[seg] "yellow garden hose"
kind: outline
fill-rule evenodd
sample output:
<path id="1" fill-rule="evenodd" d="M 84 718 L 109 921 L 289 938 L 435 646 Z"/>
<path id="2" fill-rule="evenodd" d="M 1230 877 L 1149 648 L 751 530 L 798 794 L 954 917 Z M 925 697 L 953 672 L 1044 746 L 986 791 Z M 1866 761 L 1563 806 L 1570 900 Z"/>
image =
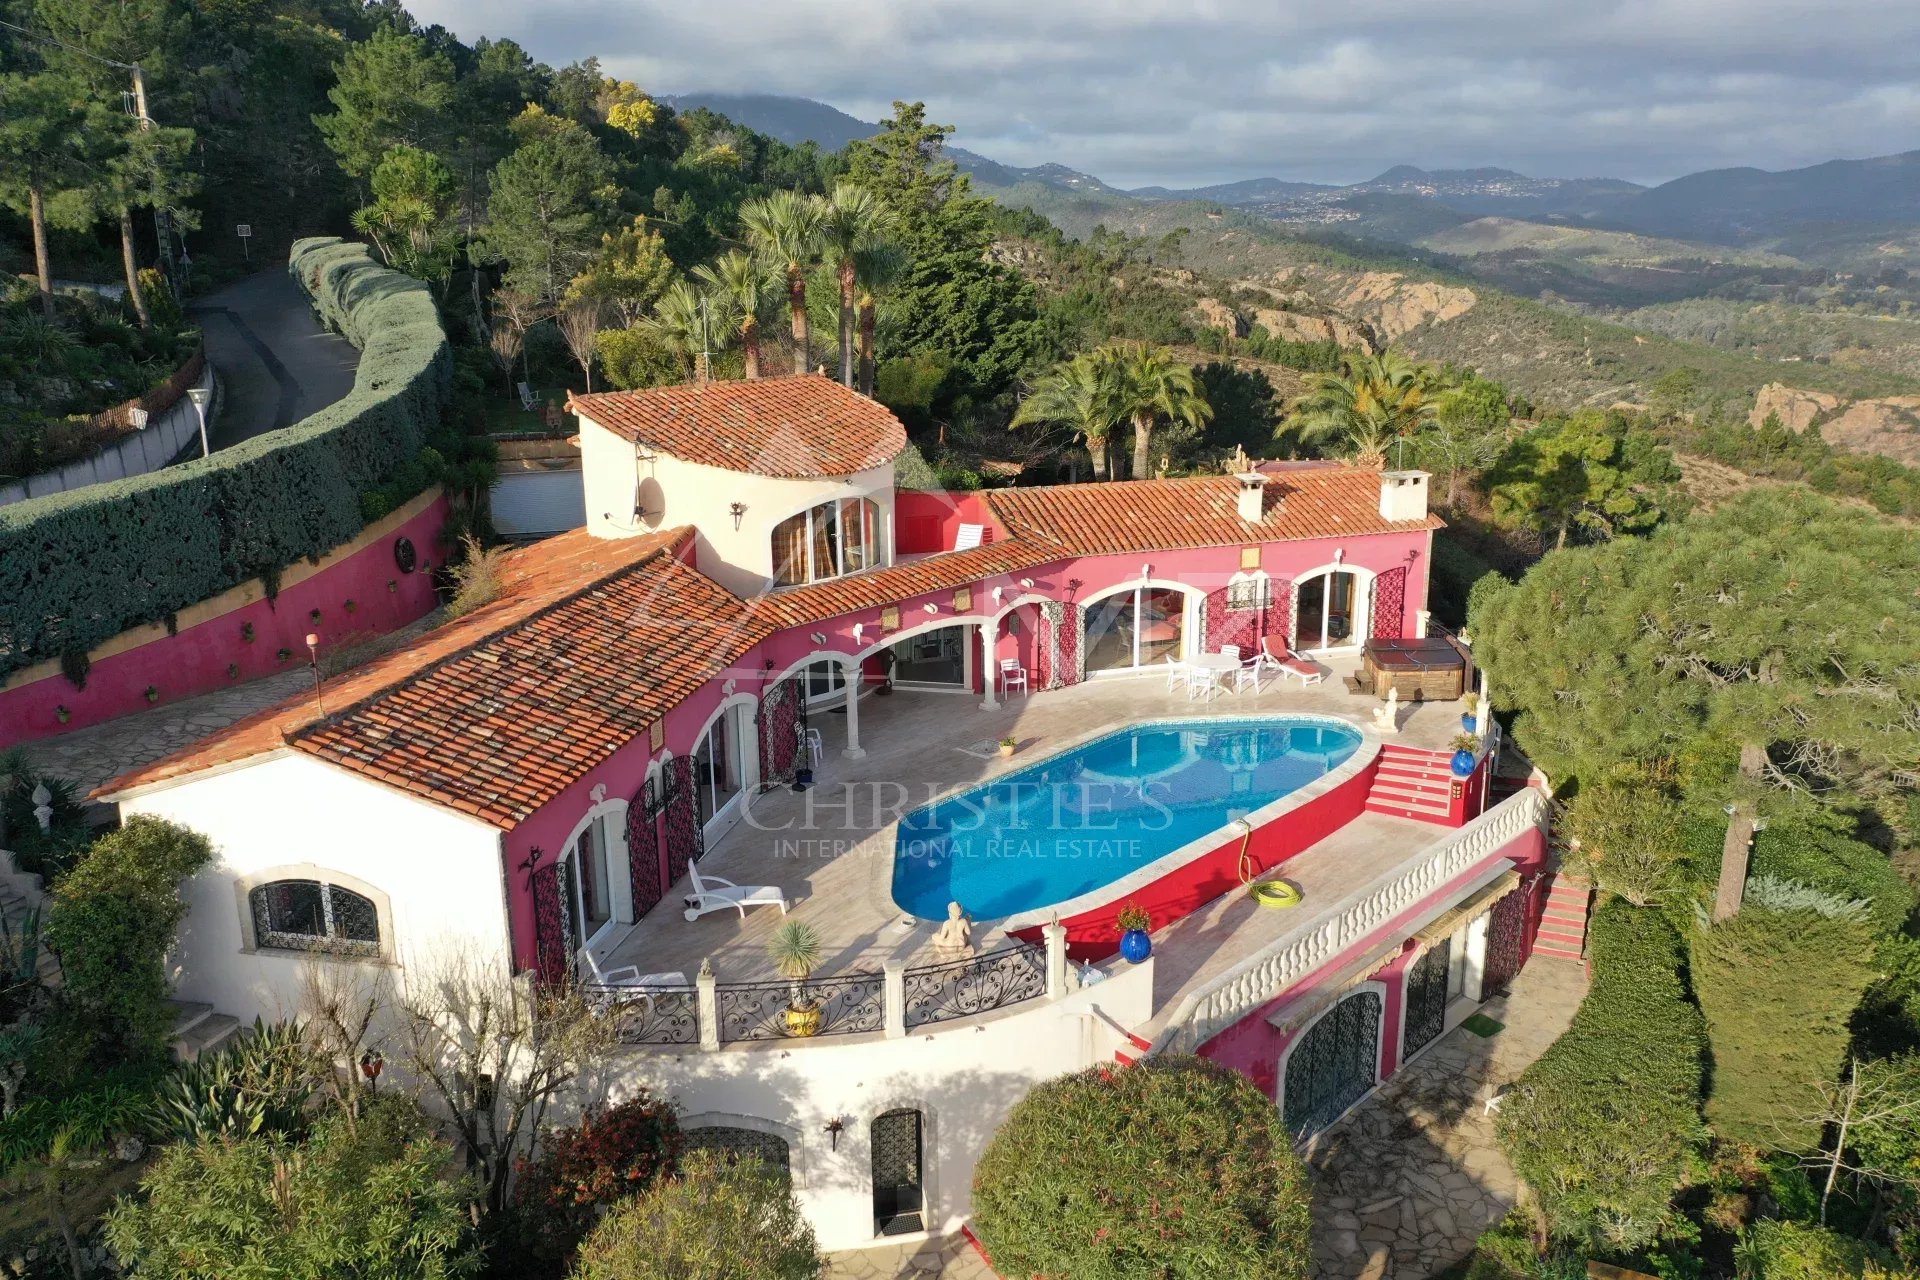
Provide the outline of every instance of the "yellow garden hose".
<path id="1" fill-rule="evenodd" d="M 1283 880 L 1257 880 L 1253 879 L 1250 845 L 1253 828 L 1244 818 L 1234 819 L 1234 824 L 1242 828 L 1243 835 L 1238 858 L 1238 875 L 1249 895 L 1258 905 L 1275 908 L 1287 908 L 1299 905 L 1303 898 L 1300 890 Z"/>

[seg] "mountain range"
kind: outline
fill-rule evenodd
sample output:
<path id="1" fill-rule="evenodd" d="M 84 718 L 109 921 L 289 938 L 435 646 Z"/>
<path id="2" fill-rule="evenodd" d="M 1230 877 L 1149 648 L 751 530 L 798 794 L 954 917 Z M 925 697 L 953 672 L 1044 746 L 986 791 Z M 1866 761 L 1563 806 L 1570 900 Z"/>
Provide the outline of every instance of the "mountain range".
<path id="1" fill-rule="evenodd" d="M 1778 173 L 1748 167 L 1701 171 L 1650 188 L 1615 178 L 1542 179 L 1495 167 L 1429 171 L 1407 165 L 1393 166 L 1369 181 L 1342 186 L 1263 178 L 1185 189 L 1151 186 L 1125 191 L 1065 165 L 1009 166 L 955 146 L 947 152 L 984 189 L 1008 189 L 1028 184 L 1099 201 L 1191 201 L 1238 208 L 1285 223 L 1318 224 L 1362 223 L 1365 232 L 1412 240 L 1454 223 L 1485 217 L 1515 218 L 1719 244 L 1743 245 L 1816 227 L 1831 230 L 1920 225 L 1920 151 L 1860 160 L 1838 160 Z M 677 108 L 703 106 L 792 145 L 810 140 L 831 151 L 880 127 L 811 99 L 773 95 L 690 93 L 668 99 Z M 1404 237 L 1391 231 L 1402 222 L 1411 229 Z"/>

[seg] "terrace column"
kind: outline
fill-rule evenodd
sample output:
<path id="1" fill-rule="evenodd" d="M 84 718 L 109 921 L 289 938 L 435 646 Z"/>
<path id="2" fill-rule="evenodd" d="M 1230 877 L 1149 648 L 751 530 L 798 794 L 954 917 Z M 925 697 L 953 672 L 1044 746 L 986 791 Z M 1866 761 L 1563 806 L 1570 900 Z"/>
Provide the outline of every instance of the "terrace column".
<path id="1" fill-rule="evenodd" d="M 860 744 L 859 735 L 859 696 L 863 675 L 862 660 L 856 655 L 848 660 L 845 684 L 846 688 L 846 716 L 847 742 L 842 754 L 849 758 L 861 758 L 867 754 Z"/>
<path id="2" fill-rule="evenodd" d="M 984 667 L 982 680 L 984 693 L 981 709 L 992 711 L 996 709 L 995 686 L 997 671 L 995 652 L 997 647 L 998 617 L 989 617 L 980 624 L 982 662 Z"/>
<path id="3" fill-rule="evenodd" d="M 1475 720 L 1475 733 L 1485 742 L 1488 731 L 1493 721 L 1493 714 L 1490 703 L 1490 684 L 1483 669 Z"/>

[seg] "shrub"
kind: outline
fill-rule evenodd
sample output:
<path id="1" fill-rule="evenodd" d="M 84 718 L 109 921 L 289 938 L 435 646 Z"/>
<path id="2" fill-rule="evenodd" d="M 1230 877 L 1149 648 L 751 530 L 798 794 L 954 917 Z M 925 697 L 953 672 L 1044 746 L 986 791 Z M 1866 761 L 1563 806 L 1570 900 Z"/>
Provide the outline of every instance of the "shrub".
<path id="1" fill-rule="evenodd" d="M 731 1163 L 714 1153 L 691 1153 L 677 1178 L 660 1180 L 640 1195 L 614 1206 L 583 1244 L 572 1280 L 816 1280 L 824 1267 L 812 1232 L 785 1181 L 756 1159 Z"/>
<path id="2" fill-rule="evenodd" d="M 1699 1000 L 1707 1021 L 1715 1068 L 1705 1114 L 1720 1135 L 1765 1148 L 1810 1149 L 1820 1140 L 1821 1123 L 1808 1117 L 1820 1108 L 1819 1088 L 1838 1079 L 1850 1044 L 1849 1021 L 1873 977 L 1874 939 L 1866 908 L 1788 882 L 1756 877 L 1749 886 L 1745 906 L 1731 918 L 1694 930 L 1691 967 Z"/>
<path id="3" fill-rule="evenodd" d="M 1842 1280 L 1846 1277 L 1884 1276 L 1877 1253 L 1863 1242 L 1817 1226 L 1767 1220 L 1752 1224 L 1738 1248 L 1737 1261 L 1741 1280 Z"/>
<path id="4" fill-rule="evenodd" d="M 1844 820 L 1810 815 L 1771 824 L 1755 836 L 1749 874 L 1803 883 L 1845 899 L 1866 900 L 1877 931 L 1889 933 L 1899 930 L 1915 907 L 1915 891 L 1885 854 L 1853 836 Z"/>
<path id="5" fill-rule="evenodd" d="M 1146 1275 L 1304 1277 L 1311 1271 L 1309 1187 L 1289 1134 L 1271 1100 L 1245 1076 L 1203 1058 L 1173 1056 L 1122 1069 L 1099 1067 L 1040 1084 L 1016 1105 L 979 1160 L 974 1181 L 975 1228 L 996 1267 L 1007 1275 L 1071 1276 L 1076 1280 L 1119 1280 Z"/>
<path id="6" fill-rule="evenodd" d="M 293 425 L 160 472 L 16 503 L 0 510 L 0 674 L 55 656 L 72 645 L 89 650 L 128 627 L 156 621 L 260 574 L 340 545 L 362 529 L 360 494 L 378 488 L 420 450 L 447 397 L 452 358 L 427 286 L 375 264 L 366 247 L 325 236 L 294 243 L 289 269 L 310 293 L 321 316 L 362 350 L 354 390 L 344 399 Z"/>
<path id="7" fill-rule="evenodd" d="M 448 569 L 454 583 L 453 597 L 443 609 L 443 618 L 450 620 L 473 612 L 498 598 L 503 588 L 502 573 L 509 547 L 485 548 L 474 535 L 468 534 L 461 541 L 463 559 Z"/>
<path id="8" fill-rule="evenodd" d="M 303 1028 L 297 1023 L 266 1024 L 257 1017 L 252 1028 L 220 1051 L 177 1066 L 157 1092 L 154 1111 L 157 1125 L 190 1142 L 216 1137 L 250 1137 L 262 1134 L 301 1136 L 306 1129 L 305 1105 L 314 1092 L 319 1071 L 330 1069 L 319 1062 L 307 1044 Z"/>
<path id="9" fill-rule="evenodd" d="M 578 1126 L 543 1133 L 538 1157 L 518 1168 L 514 1191 L 519 1246 L 527 1252 L 526 1270 L 542 1273 L 562 1267 L 607 1207 L 643 1191 L 676 1169 L 684 1143 L 671 1105 L 642 1091 L 637 1097 L 601 1112 L 589 1112 Z"/>
<path id="10" fill-rule="evenodd" d="M 90 1015 L 113 1041 L 101 1049 L 135 1059 L 162 1049 L 173 1019 L 165 959 L 187 910 L 179 886 L 208 862 L 213 852 L 205 836 L 157 818 L 134 814 L 123 827 L 98 839 L 72 870 L 54 884 L 52 909 L 45 928 L 46 945 L 60 957 L 63 976 L 62 999 Z"/>
<path id="11" fill-rule="evenodd" d="M 195 1280 L 210 1276 L 378 1276 L 390 1280 L 430 1280 L 472 1274 L 480 1265 L 468 1207 L 474 1194 L 471 1182 L 446 1176 L 454 1153 L 436 1138 L 413 1100 L 391 1093 L 371 1103 L 356 1126 L 336 1116 L 303 1148 L 275 1135 L 167 1146 L 141 1181 L 143 1197 L 123 1199 L 108 1216 L 106 1238 L 124 1267 L 152 1280 Z"/>
<path id="12" fill-rule="evenodd" d="M 1596 911 L 1590 933 L 1594 981 L 1566 1033 L 1524 1074 L 1499 1114 L 1498 1135 L 1516 1169 L 1535 1190 L 1553 1235 L 1616 1252 L 1650 1244 L 1670 1214 L 1670 1201 L 1704 1135 L 1698 1112 L 1705 1040 L 1702 1016 L 1689 1001 L 1682 974 L 1684 951 L 1680 937 L 1662 915 L 1615 899 Z"/>
<path id="13" fill-rule="evenodd" d="M 1641 907 L 1659 902 L 1683 886 L 1686 845 L 1681 809 L 1653 788 L 1643 784 L 1615 785 L 1604 784 L 1582 787 L 1567 806 L 1566 833 L 1580 843 L 1575 865 L 1590 874 L 1601 889 Z"/>

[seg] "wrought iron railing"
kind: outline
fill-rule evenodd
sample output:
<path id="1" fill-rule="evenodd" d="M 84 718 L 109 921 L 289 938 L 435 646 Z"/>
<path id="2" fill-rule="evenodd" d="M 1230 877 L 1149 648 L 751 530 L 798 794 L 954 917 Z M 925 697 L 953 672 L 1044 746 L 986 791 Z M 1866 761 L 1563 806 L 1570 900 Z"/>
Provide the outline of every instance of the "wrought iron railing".
<path id="1" fill-rule="evenodd" d="M 877 971 L 859 971 L 809 980 L 802 987 L 800 1004 L 817 1006 L 820 1012 L 819 1028 L 810 1035 L 833 1035 L 883 1031 L 885 1026 L 885 975 Z M 781 982 L 718 985 L 716 993 L 720 1043 L 787 1038 L 796 1034 L 788 1020 L 789 1007 L 795 1003 L 795 983 Z"/>
<path id="2" fill-rule="evenodd" d="M 1046 995 L 1047 986 L 1045 950 L 1028 944 L 1017 944 L 976 957 L 932 966 L 908 969 L 905 973 L 905 1025 L 907 1029 L 974 1016 Z"/>
<path id="3" fill-rule="evenodd" d="M 579 988 L 582 995 L 602 1016 L 611 1020 L 619 1043 L 633 1045 L 693 1045 L 699 1041 L 698 997 L 694 987 L 680 987 L 649 991 L 618 985 L 583 983 Z"/>

